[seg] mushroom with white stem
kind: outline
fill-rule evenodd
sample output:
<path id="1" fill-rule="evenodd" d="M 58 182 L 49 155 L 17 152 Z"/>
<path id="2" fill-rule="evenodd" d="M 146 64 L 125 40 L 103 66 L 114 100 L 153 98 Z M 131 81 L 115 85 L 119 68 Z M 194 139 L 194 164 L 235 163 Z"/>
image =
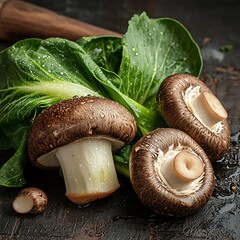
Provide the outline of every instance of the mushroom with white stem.
<path id="1" fill-rule="evenodd" d="M 210 89 L 198 78 L 188 74 L 177 74 L 167 77 L 160 86 L 157 99 L 160 113 L 169 127 L 176 128 L 183 131 L 192 137 L 205 151 L 212 162 L 221 159 L 225 155 L 229 148 L 230 142 L 230 131 L 228 121 L 228 115 L 222 104 L 220 102 Z"/>
<path id="2" fill-rule="evenodd" d="M 206 154 L 200 146 L 189 136 L 180 130 L 168 128 L 157 129 L 142 137 L 133 147 L 130 158 L 130 180 L 135 191 L 140 200 L 146 205 L 158 213 L 168 215 L 182 217 L 196 212 L 207 203 L 211 196 L 214 189 L 215 180 L 212 166 Z"/>
<path id="3" fill-rule="evenodd" d="M 45 209 L 47 205 L 48 201 L 48 198 L 44 191 L 41 190 L 41 189 L 34 187 L 29 187 L 20 191 L 15 198 L 12 205 L 14 210 L 18 213 L 25 214 L 37 214 L 42 213 Z"/>
<path id="4" fill-rule="evenodd" d="M 99 97 L 89 96 L 65 100 L 50 107 L 41 112 L 35 120 L 30 130 L 28 138 L 28 149 L 29 157 L 36 167 L 48 169 L 55 168 L 60 166 L 62 170 L 66 189 L 66 195 L 70 200 L 76 204 L 85 204 L 100 198 L 103 198 L 109 195 L 119 188 L 119 184 L 113 160 L 112 152 L 116 151 L 132 140 L 135 136 L 137 131 L 136 122 L 132 114 L 125 108 L 117 102 Z"/>

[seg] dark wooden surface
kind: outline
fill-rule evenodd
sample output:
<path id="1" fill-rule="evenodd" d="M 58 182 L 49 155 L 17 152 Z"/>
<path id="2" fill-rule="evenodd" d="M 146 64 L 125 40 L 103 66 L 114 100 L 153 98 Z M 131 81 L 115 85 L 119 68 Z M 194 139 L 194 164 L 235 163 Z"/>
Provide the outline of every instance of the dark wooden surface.
<path id="1" fill-rule="evenodd" d="M 47 1 L 41 0 L 29 0 L 29 1 L 48 8 L 62 14 L 122 33 L 126 31 L 128 21 L 133 14 L 145 11 L 151 17 L 170 17 L 178 19 L 187 27 L 201 48 L 204 60 L 204 66 L 201 78 L 214 91 L 228 111 L 230 120 L 232 140 L 231 147 L 226 157 L 214 165 L 216 176 L 216 186 L 213 196 L 206 206 L 197 214 L 180 219 L 157 215 L 139 202 L 133 191 L 129 180 L 120 176 L 121 188 L 108 198 L 101 200 L 84 207 L 79 207 L 72 204 L 64 197 L 65 190 L 63 180 L 56 172 L 42 172 L 29 166 L 27 173 L 29 180 L 29 185 L 40 187 L 48 194 L 49 203 L 45 212 L 37 216 L 24 216 L 16 214 L 13 210 L 11 205 L 15 194 L 20 190 L 0 187 L 0 240 L 7 239 L 80 239 L 86 240 L 109 239 L 123 240 L 148 239 L 240 239 L 240 165 L 239 161 L 240 151 L 240 83 L 240 0 L 169 0 L 133 1 L 129 0 L 115 1 L 102 0 L 98 1 L 51 0 Z M 221 52 L 220 48 L 229 44 L 233 49 L 229 52 Z M 0 49 L 7 47 L 10 43 L 0 42 Z"/>

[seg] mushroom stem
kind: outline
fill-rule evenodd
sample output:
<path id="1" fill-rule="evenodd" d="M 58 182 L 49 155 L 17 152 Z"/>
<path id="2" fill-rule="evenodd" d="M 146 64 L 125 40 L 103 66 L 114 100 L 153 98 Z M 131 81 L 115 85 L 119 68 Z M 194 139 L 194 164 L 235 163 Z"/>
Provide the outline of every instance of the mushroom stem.
<path id="1" fill-rule="evenodd" d="M 226 111 L 220 102 L 212 93 L 208 92 L 202 92 L 200 95 L 195 98 L 189 103 L 189 107 L 190 109 L 198 119 L 204 123 L 207 127 L 212 128 L 218 123 L 227 118 L 227 116 L 228 116 Z"/>
<path id="2" fill-rule="evenodd" d="M 119 184 L 112 156 L 112 146 L 110 141 L 106 139 L 96 138 L 86 138 L 58 148 L 55 154 L 58 159 L 62 169 L 66 188 L 66 195 L 70 200 L 76 204 L 85 204 L 100 198 L 106 197 L 119 188 Z"/>
<path id="3" fill-rule="evenodd" d="M 47 205 L 48 201 L 48 198 L 46 194 L 41 189 L 34 187 L 29 187 L 20 191 L 15 198 L 12 204 L 14 210 L 19 213 L 24 214 L 28 214 L 26 213 L 33 214 L 37 214 L 42 213 L 45 209 Z"/>
<path id="4" fill-rule="evenodd" d="M 161 172 L 164 177 L 168 183 L 171 187 L 177 190 L 183 190 L 187 189 L 190 184 L 195 180 L 197 179 L 203 174 L 204 168 L 202 160 L 195 154 L 187 151 L 182 151 L 177 154 L 169 159 L 166 159 L 162 165 L 161 170 Z"/>
<path id="5" fill-rule="evenodd" d="M 24 196 L 19 196 L 14 200 L 13 205 L 14 210 L 19 213 L 29 213 L 33 207 L 34 206 L 34 202 L 32 197 L 28 195 L 22 195 Z"/>

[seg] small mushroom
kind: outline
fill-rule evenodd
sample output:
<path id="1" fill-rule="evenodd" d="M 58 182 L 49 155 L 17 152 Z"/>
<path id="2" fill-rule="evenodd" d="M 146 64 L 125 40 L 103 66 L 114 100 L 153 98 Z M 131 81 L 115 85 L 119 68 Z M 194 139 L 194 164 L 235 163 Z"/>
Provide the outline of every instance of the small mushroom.
<path id="1" fill-rule="evenodd" d="M 12 205 L 14 210 L 18 213 L 25 214 L 37 214 L 42 213 L 45 209 L 47 205 L 48 201 L 47 195 L 40 189 L 35 187 L 29 187 L 20 191 L 15 198 Z"/>
<path id="2" fill-rule="evenodd" d="M 158 104 L 160 113 L 169 127 L 176 128 L 183 131 L 192 137 L 205 151 L 212 162 L 221 159 L 225 155 L 229 148 L 230 142 L 230 131 L 228 121 L 228 114 L 218 99 L 206 85 L 199 79 L 188 74 L 177 74 L 170 76 L 164 80 L 159 89 L 158 96 Z"/>
<path id="3" fill-rule="evenodd" d="M 195 213 L 207 203 L 213 192 L 215 181 L 213 169 L 209 159 L 201 147 L 189 136 L 185 133 L 179 130 L 170 128 L 157 129 L 142 137 L 133 147 L 130 158 L 130 180 L 135 191 L 140 200 L 146 205 L 158 213 L 163 214 L 180 217 Z"/>
<path id="4" fill-rule="evenodd" d="M 132 140 L 137 132 L 135 119 L 129 111 L 117 102 L 99 97 L 88 96 L 65 100 L 46 109 L 36 118 L 30 130 L 28 138 L 28 150 L 30 159 L 36 167 L 48 169 L 61 167 L 65 183 L 66 191 L 66 195 L 74 204 L 85 204 L 100 198 L 103 198 L 109 195 L 119 188 L 119 184 L 113 160 L 112 151 L 116 151 Z"/>

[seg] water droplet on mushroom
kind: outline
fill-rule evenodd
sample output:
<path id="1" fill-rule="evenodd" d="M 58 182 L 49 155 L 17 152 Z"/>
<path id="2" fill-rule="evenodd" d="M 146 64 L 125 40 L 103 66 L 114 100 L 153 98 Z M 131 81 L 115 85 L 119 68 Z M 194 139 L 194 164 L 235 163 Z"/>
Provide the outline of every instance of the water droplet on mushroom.
<path id="1" fill-rule="evenodd" d="M 103 118 L 106 116 L 104 115 L 106 114 L 102 113 L 99 115 Z"/>
<path id="2" fill-rule="evenodd" d="M 58 130 L 54 130 L 53 133 L 54 136 L 56 136 L 60 133 L 59 132 Z"/>
<path id="3" fill-rule="evenodd" d="M 91 128 L 88 132 L 89 135 L 93 134 L 93 132 Z"/>
<path id="4" fill-rule="evenodd" d="M 137 152 L 141 149 L 140 147 L 136 147 L 134 151 Z"/>

